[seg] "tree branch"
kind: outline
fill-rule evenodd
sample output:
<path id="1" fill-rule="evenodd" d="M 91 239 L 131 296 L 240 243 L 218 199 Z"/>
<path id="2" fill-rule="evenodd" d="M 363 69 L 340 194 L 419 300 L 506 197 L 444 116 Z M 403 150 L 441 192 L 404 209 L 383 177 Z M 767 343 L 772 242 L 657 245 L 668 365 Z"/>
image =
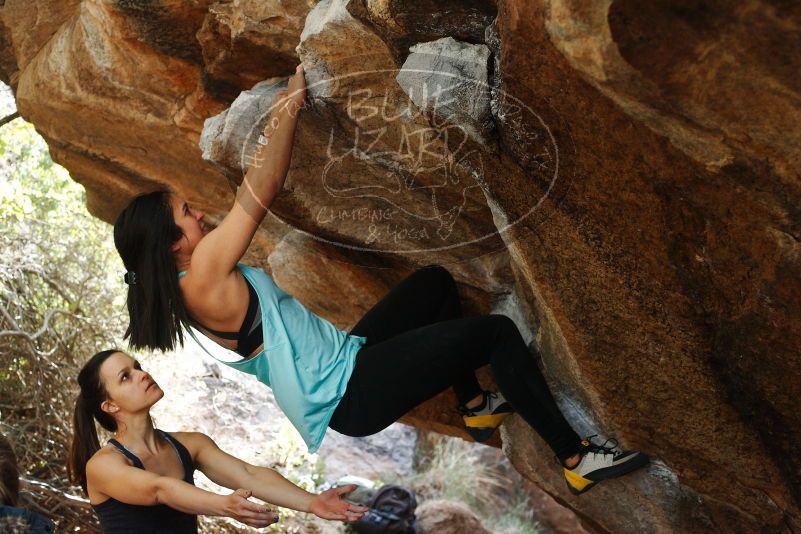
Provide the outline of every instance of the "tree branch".
<path id="1" fill-rule="evenodd" d="M 5 124 L 10 122 L 14 120 L 20 116 L 18 111 L 15 111 L 15 112 L 0 119 L 0 127 L 4 126 Z"/>
<path id="2" fill-rule="evenodd" d="M 71 506 L 76 506 L 82 508 L 90 508 L 90 504 L 88 500 L 76 495 L 70 494 L 44 482 L 31 479 L 21 476 L 20 480 L 28 491 L 35 491 L 43 493 L 60 501 L 65 502 Z"/>

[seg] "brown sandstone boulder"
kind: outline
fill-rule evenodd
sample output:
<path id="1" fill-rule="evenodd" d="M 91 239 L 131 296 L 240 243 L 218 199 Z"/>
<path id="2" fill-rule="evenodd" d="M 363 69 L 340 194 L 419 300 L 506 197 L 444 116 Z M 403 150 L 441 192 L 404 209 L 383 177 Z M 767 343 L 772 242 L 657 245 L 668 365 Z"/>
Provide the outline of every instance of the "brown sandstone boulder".
<path id="1" fill-rule="evenodd" d="M 788 532 L 801 530 L 801 464 L 794 449 L 801 436 L 801 320 L 801 134 L 801 9 L 795 3 L 758 1 L 746 3 L 520 0 L 445 2 L 387 0 L 124 2 L 6 0 L 0 8 L 0 77 L 15 89 L 19 111 L 47 138 L 53 156 L 86 188 L 90 211 L 109 222 L 133 194 L 166 183 L 219 220 L 229 207 L 242 172 L 242 154 L 264 117 L 265 100 L 300 59 L 306 67 L 312 105 L 302 115 L 287 183 L 251 248 L 248 259 L 267 267 L 280 285 L 343 328 L 350 325 L 391 286 L 419 264 L 445 264 L 457 277 L 467 313 L 504 313 L 515 319 L 527 341 L 542 354 L 542 364 L 569 418 L 583 433 L 610 433 L 655 458 L 651 468 L 618 481 L 604 483 L 578 499 L 569 494 L 542 441 L 516 416 L 502 427 L 503 449 L 519 471 L 580 516 L 590 530 L 614 532 Z M 406 423 L 463 436 L 448 391 L 405 416 Z M 458 77 L 438 101 L 420 100 L 423 91 L 446 77 Z"/>

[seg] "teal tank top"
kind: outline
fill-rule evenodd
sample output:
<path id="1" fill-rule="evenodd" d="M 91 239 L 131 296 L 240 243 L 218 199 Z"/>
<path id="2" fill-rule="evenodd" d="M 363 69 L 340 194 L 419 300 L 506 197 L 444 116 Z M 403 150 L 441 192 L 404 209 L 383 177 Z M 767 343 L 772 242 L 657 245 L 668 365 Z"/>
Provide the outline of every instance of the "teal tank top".
<path id="1" fill-rule="evenodd" d="M 277 404 L 300 434 L 311 453 L 315 452 L 320 446 L 333 413 L 344 394 L 355 363 L 355 355 L 366 342 L 366 337 L 353 335 L 339 329 L 328 321 L 311 312 L 296 299 L 279 288 L 263 270 L 241 264 L 236 265 L 258 294 L 261 311 L 264 347 L 258 354 L 239 362 L 228 362 L 214 358 L 230 367 L 256 376 L 259 381 L 272 388 Z M 208 354 L 213 357 L 198 340 L 190 328 L 189 333 Z M 179 278 L 186 273 L 181 271 Z"/>

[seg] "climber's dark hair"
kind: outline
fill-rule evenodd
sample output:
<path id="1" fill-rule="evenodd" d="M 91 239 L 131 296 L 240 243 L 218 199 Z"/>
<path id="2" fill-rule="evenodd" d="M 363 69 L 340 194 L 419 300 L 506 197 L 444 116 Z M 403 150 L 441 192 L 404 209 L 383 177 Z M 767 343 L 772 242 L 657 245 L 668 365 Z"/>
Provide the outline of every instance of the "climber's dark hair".
<path id="1" fill-rule="evenodd" d="M 70 480 L 74 483 L 79 483 L 83 489 L 87 491 L 86 465 L 89 460 L 100 448 L 95 422 L 96 420 L 106 431 L 113 432 L 117 430 L 117 422 L 112 416 L 101 409 L 101 404 L 109 398 L 100 376 L 100 367 L 110 356 L 121 351 L 114 349 L 99 352 L 89 359 L 80 371 L 77 379 L 80 387 L 80 391 L 76 401 L 73 418 L 74 434 L 69 454 L 68 465 L 68 472 Z"/>
<path id="2" fill-rule="evenodd" d="M 0 504 L 7 506 L 16 506 L 18 500 L 19 490 L 19 473 L 16 456 L 10 442 L 4 436 L 0 434 Z"/>
<path id="3" fill-rule="evenodd" d="M 130 338 L 130 346 L 139 349 L 171 350 L 183 344 L 182 325 L 188 325 L 188 315 L 182 300 L 177 277 L 178 273 L 171 247 L 174 243 L 182 238 L 183 234 L 179 226 L 175 223 L 170 202 L 171 191 L 163 189 L 137 196 L 120 214 L 114 225 L 114 242 L 126 269 L 135 273 L 135 283 L 128 286 L 127 305 L 129 316 L 129 325 L 124 335 L 124 339 Z"/>

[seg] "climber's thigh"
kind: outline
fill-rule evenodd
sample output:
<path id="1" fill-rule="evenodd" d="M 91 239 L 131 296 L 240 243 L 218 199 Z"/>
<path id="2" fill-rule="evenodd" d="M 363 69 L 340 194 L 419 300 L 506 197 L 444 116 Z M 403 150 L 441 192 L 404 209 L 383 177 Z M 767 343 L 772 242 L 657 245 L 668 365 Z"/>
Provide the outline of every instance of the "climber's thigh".
<path id="1" fill-rule="evenodd" d="M 430 265 L 418 269 L 396 285 L 363 316 L 349 333 L 367 337 L 367 345 L 378 343 L 404 332 L 442 320 L 455 318 L 461 316 L 461 310 L 456 285 L 449 271 L 439 265 Z"/>
<path id="2" fill-rule="evenodd" d="M 373 434 L 387 427 L 413 408 L 448 388 L 463 376 L 466 371 L 471 371 L 487 364 L 508 318 L 498 315 L 485 315 L 474 317 L 453 319 L 413 329 L 373 345 L 362 347 L 357 355 L 357 360 L 344 397 L 337 408 L 329 426 L 342 433 L 353 436 L 363 436 Z"/>

